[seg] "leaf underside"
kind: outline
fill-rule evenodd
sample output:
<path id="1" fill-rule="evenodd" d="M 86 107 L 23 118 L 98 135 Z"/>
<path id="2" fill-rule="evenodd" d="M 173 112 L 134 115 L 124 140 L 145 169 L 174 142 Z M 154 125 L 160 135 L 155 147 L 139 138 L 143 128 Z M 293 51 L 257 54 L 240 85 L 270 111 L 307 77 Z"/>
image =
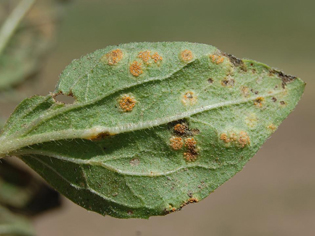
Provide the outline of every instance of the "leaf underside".
<path id="1" fill-rule="evenodd" d="M 20 146 L 11 152 L 19 157 L 41 175 L 53 186 L 71 200 L 89 210 L 120 218 L 146 218 L 156 215 L 163 215 L 180 209 L 189 203 L 197 202 L 203 199 L 238 172 L 295 107 L 303 92 L 305 84 L 298 78 L 286 75 L 261 63 L 249 60 L 241 60 L 220 51 L 212 46 L 183 42 L 165 43 L 133 43 L 108 47 L 97 51 L 72 62 L 63 72 L 55 92 L 45 97 L 37 96 L 24 100 L 18 107 L 7 122 L 1 138 L 5 140 L 13 141 Z M 60 94 L 71 96 L 75 98 L 74 104 L 62 104 L 54 99 Z"/>

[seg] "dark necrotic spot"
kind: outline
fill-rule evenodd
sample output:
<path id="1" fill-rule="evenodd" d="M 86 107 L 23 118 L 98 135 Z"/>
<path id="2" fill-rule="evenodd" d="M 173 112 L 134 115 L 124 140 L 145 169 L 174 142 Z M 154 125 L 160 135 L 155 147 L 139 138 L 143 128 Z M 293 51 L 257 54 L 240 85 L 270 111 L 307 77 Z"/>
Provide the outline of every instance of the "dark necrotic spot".
<path id="1" fill-rule="evenodd" d="M 230 87 L 234 86 L 235 82 L 235 80 L 230 78 L 228 79 L 222 80 L 221 83 L 223 86 L 227 86 Z"/>
<path id="2" fill-rule="evenodd" d="M 208 81 L 208 83 L 212 84 L 214 82 L 212 78 L 209 78 Z"/>
<path id="3" fill-rule="evenodd" d="M 270 70 L 270 72 L 271 76 L 272 75 L 274 74 L 278 76 L 282 81 L 282 88 L 285 89 L 285 86 L 289 83 L 295 80 L 298 77 L 294 76 L 285 74 L 281 71 L 278 71 L 274 69 Z"/>
<path id="4" fill-rule="evenodd" d="M 246 67 L 244 63 L 241 59 L 239 59 L 232 55 L 227 53 L 223 53 L 224 56 L 228 57 L 230 61 L 234 66 L 239 67 L 244 71 L 248 71 L 246 69 Z"/>
<path id="5" fill-rule="evenodd" d="M 272 96 L 272 101 L 275 102 L 277 101 L 277 98 L 273 97 Z"/>

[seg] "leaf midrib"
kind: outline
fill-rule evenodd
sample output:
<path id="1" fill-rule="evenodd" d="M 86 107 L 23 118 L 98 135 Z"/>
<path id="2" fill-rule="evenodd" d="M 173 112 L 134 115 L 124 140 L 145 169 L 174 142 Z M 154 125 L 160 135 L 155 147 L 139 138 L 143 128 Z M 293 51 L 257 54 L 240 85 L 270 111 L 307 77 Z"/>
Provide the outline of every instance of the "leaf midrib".
<path id="1" fill-rule="evenodd" d="M 80 130 L 75 130 L 71 129 L 52 132 L 41 134 L 36 134 L 28 137 L 16 138 L 7 138 L 0 146 L 7 146 L 6 150 L 9 150 L 9 153 L 15 150 L 17 150 L 23 147 L 45 142 L 78 138 L 85 139 L 90 139 L 91 136 L 96 136 L 102 133 L 118 134 L 140 130 L 154 127 L 158 126 L 174 121 L 186 118 L 202 112 L 208 111 L 214 109 L 230 106 L 237 105 L 253 101 L 261 97 L 271 97 L 284 91 L 280 90 L 272 93 L 263 94 L 255 96 L 250 98 L 224 102 L 219 103 L 201 107 L 193 110 L 194 111 L 188 111 L 172 116 L 157 120 L 133 124 L 128 124 L 123 126 L 117 127 L 112 127 L 94 126 L 88 129 Z M 9 145 L 14 146 L 11 151 Z M 0 156 L 3 155 L 1 152 Z"/>

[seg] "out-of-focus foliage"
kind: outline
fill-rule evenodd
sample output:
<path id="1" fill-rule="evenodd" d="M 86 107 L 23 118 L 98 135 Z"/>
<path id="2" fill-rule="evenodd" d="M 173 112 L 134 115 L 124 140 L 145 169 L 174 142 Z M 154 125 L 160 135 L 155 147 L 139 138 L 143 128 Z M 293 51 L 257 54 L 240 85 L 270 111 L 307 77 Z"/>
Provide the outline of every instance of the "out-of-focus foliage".
<path id="1" fill-rule="evenodd" d="M 24 18 L 5 49 L 0 56 L 0 90 L 7 89 L 20 83 L 27 78 L 34 77 L 40 70 L 43 63 L 43 59 L 47 54 L 55 41 L 56 29 L 57 24 L 61 18 L 63 9 L 61 1 L 51 0 L 46 0 L 44 1 L 37 1 Z M 8 16 L 20 1 L 12 0 L 2 0 L 0 4 L 0 25 L 3 25 Z"/>
<path id="2" fill-rule="evenodd" d="M 40 213 L 46 210 L 60 206 L 60 199 L 59 194 L 37 178 L 36 178 L 31 174 L 27 171 L 22 169 L 10 162 L 2 160 L 0 164 L 0 204 L 7 207 L 15 212 L 16 212 L 28 215 L 35 215 Z"/>
<path id="3" fill-rule="evenodd" d="M 21 11 L 16 11 L 17 7 L 26 0 L 0 0 L 0 28 L 4 30 L 4 24 L 11 21 L 12 12 L 19 12 L 18 16 L 23 19 L 17 24 L 10 24 L 13 34 L 9 37 L 9 41 L 3 39 L 4 50 L 0 50 L 0 102 L 5 104 L 18 102 L 25 97 L 23 90 L 31 90 L 37 76 L 40 71 L 44 61 L 54 44 L 56 36 L 56 29 L 62 17 L 64 10 L 64 3 L 68 1 L 52 0 L 36 1 L 34 5 L 25 9 L 26 15 L 24 16 Z M 0 235 L 23 235 L 28 236 L 35 235 L 32 227 L 26 218 L 16 215 L 17 213 L 26 215 L 33 216 L 56 207 L 60 205 L 60 194 L 54 190 L 27 171 L 18 167 L 13 163 L 2 160 L 0 164 Z M 0 130 L 2 129 L 6 115 L 0 110 Z M 17 91 L 16 86 L 22 84 L 24 88 L 21 90 L 21 85 Z M 33 79 L 27 81 L 27 84 L 25 79 Z M 0 32 L 0 37 L 4 36 Z"/>
<path id="4" fill-rule="evenodd" d="M 34 236 L 35 234 L 34 230 L 32 226 L 29 221 L 25 218 L 12 213 L 7 209 L 0 205 L 0 235 L 5 236 Z"/>

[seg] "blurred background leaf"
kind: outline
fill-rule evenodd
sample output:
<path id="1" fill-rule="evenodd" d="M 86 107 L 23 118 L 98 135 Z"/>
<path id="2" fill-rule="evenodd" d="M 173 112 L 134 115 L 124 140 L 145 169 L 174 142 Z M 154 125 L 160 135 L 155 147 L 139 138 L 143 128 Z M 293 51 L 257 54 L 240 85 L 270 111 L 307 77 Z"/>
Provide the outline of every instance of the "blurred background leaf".
<path id="1" fill-rule="evenodd" d="M 26 79 L 35 77 L 42 67 L 44 60 L 55 41 L 56 31 L 56 27 L 61 18 L 63 10 L 61 6 L 61 1 L 51 0 L 47 0 L 43 1 L 37 1 L 24 18 L 11 38 L 7 46 L 1 54 L 0 57 L 0 90 L 7 89 L 17 85 Z M 2 0 L 0 6 L 0 25 L 2 25 L 13 10 L 20 1 L 12 0 Z"/>
<path id="2" fill-rule="evenodd" d="M 35 234 L 34 230 L 32 226 L 29 221 L 25 218 L 12 213 L 7 209 L 0 205 L 0 235 L 5 236 L 34 236 Z"/>
<path id="3" fill-rule="evenodd" d="M 41 180 L 35 177 L 26 170 L 20 167 L 16 164 L 2 159 L 0 166 L 0 205 L 5 206 L 15 212 L 26 215 L 30 216 L 34 216 L 43 212 L 54 208 L 59 207 L 61 202 L 59 193 L 54 190 L 46 184 Z"/>
<path id="4" fill-rule="evenodd" d="M 55 0 L 34 1 L 18 0 L 1 0 L 0 5 L 0 27 L 2 27 L 12 13 L 16 8 L 24 3 L 30 7 L 25 8 L 26 14 L 19 23 L 7 43 L 4 43 L 4 49 L 0 51 L 0 131 L 8 115 L 6 108 L 16 104 L 21 100 L 34 93 L 34 89 L 40 80 L 39 74 L 48 56 L 56 41 L 56 33 L 57 27 L 60 22 L 65 11 L 64 3 L 69 1 Z M 61 202 L 59 193 L 54 190 L 41 180 L 33 175 L 29 170 L 22 167 L 10 158 L 11 161 L 1 160 L 0 165 L 0 235 L 35 235 L 32 227 L 27 219 L 20 216 L 22 214 L 28 217 L 34 216 L 60 206 Z M 34 6 L 31 2 L 35 2 Z"/>

